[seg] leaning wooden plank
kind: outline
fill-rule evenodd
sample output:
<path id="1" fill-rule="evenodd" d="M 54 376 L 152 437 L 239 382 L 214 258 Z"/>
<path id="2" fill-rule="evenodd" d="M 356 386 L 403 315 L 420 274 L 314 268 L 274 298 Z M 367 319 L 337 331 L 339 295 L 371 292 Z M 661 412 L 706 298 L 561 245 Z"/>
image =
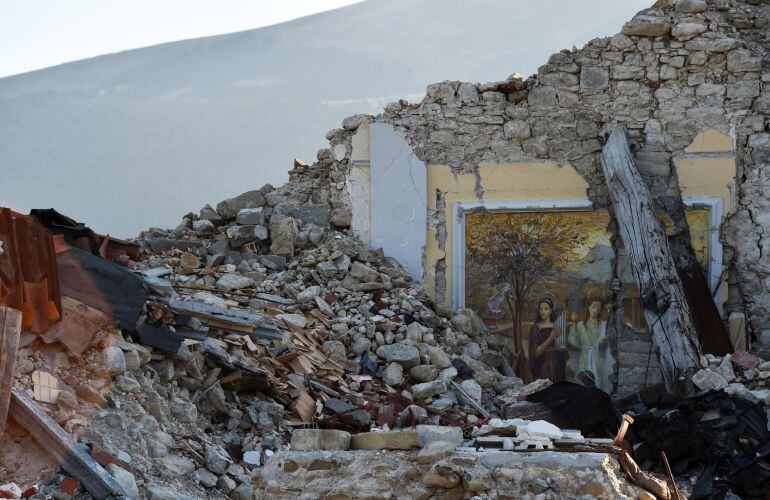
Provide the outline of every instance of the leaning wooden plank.
<path id="1" fill-rule="evenodd" d="M 618 126 L 612 130 L 600 156 L 604 175 L 607 183 L 623 243 L 629 258 L 633 273 L 640 290 L 644 313 L 658 357 L 664 382 L 668 390 L 673 391 L 680 377 L 693 373 L 699 365 L 700 348 L 683 288 L 670 252 L 664 230 L 655 213 L 650 193 L 639 173 L 628 145 L 625 128 Z"/>
<path id="2" fill-rule="evenodd" d="M 54 421 L 22 390 L 14 389 L 12 395 L 12 401 L 10 407 L 10 416 L 27 430 L 53 458 L 57 460 L 64 471 L 81 482 L 91 495 L 100 500 L 125 498 L 126 494 L 114 478 L 89 455 Z"/>
<path id="3" fill-rule="evenodd" d="M 722 357 L 733 350 L 728 332 L 713 295 L 717 290 L 712 290 L 694 251 L 690 230 L 686 215 L 686 208 L 680 196 L 665 196 L 655 201 L 662 205 L 673 223 L 667 229 L 667 238 L 673 259 L 677 269 L 692 314 L 691 316 L 703 351 Z"/>
<path id="4" fill-rule="evenodd" d="M 4 433 L 6 420 L 10 404 L 14 378 L 14 373 L 21 328 L 22 315 L 20 311 L 10 308 L 4 307 L 0 307 L 0 440 Z"/>

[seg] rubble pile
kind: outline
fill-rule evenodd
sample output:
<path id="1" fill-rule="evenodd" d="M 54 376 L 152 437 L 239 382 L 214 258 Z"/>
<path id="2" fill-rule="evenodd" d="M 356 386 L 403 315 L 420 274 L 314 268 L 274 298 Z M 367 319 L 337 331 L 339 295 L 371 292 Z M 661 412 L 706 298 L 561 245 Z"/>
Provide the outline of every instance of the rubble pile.
<path id="1" fill-rule="evenodd" d="M 744 351 L 739 350 L 722 358 L 708 354 L 702 357 L 701 362 L 702 369 L 695 373 L 692 380 L 693 384 L 702 391 L 715 390 L 721 390 L 734 397 L 752 402 L 760 402 L 766 405 L 770 405 L 770 362 Z"/>
<path id="2" fill-rule="evenodd" d="M 514 399 L 523 387 L 520 379 L 502 375 L 497 368 L 505 364 L 497 338 L 482 335 L 485 326 L 470 310 L 460 310 L 454 315 L 435 310 L 421 288 L 396 261 L 360 243 L 344 226 L 346 218 L 321 208 L 297 207 L 284 202 L 284 191 L 266 186 L 184 217 L 182 225 L 173 230 L 150 229 L 140 240 L 144 254 L 135 267 L 150 288 L 145 314 L 134 332 L 115 330 L 94 340 L 84 359 L 96 354 L 91 366 L 102 366 L 103 382 L 92 388 L 91 378 L 85 384 L 56 367 L 47 368 L 55 379 L 76 383 L 74 389 L 65 383 L 59 407 L 71 399 L 93 419 L 76 432 L 82 442 L 125 465 L 108 466 L 127 492 L 155 498 L 252 497 L 251 475 L 273 454 L 287 449 L 302 427 L 319 427 L 353 433 L 357 446 L 389 448 L 386 442 L 359 443 L 367 433 L 420 425 L 471 427 Z M 42 492 L 59 490 L 66 475 L 52 476 Z M 86 396 L 77 390 L 78 384 L 94 389 Z M 57 420 L 71 426 L 65 415 Z M 25 378 L 21 387 L 32 387 Z"/>
<path id="3" fill-rule="evenodd" d="M 664 453 L 674 475 L 679 479 L 682 489 L 688 491 L 690 498 L 726 498 L 732 496 L 740 498 L 767 498 L 770 492 L 770 411 L 764 402 L 741 399 L 724 391 L 709 391 L 687 398 L 660 400 L 650 404 L 634 418 L 630 439 L 634 444 L 634 457 L 642 467 L 665 470 L 661 458 Z"/>
<path id="4" fill-rule="evenodd" d="M 180 300 L 201 302 L 210 306 L 261 315 L 262 324 L 279 328 L 283 337 L 277 348 L 257 331 L 249 337 L 251 341 L 228 339 L 230 354 L 266 371 L 272 385 L 301 385 L 299 377 L 318 378 L 327 387 L 315 390 L 327 395 L 334 393 L 379 403 L 379 398 L 361 396 L 379 392 L 393 400 L 423 402 L 435 421 L 446 415 L 462 421 L 468 413 L 462 406 L 496 409 L 493 397 L 522 386 L 518 378 L 504 376 L 496 369 L 505 363 L 500 347 L 504 340 L 482 336 L 484 325 L 470 310 L 458 310 L 453 317 L 445 310 L 435 311 L 422 289 L 397 261 L 361 243 L 344 228 L 349 219 L 322 206 L 296 206 L 284 201 L 289 190 L 275 190 L 268 186 L 220 203 L 215 211 L 207 206 L 196 216 L 189 213 L 174 231 L 151 230 L 143 239 L 151 255 L 136 267 L 138 271 L 168 280 L 179 297 L 169 302 L 171 311 Z M 227 330 L 188 321 L 183 328 L 218 339 Z"/>
<path id="5" fill-rule="evenodd" d="M 506 340 L 490 334 L 472 310 L 449 311 L 436 307 L 400 263 L 361 243 L 348 229 L 349 216 L 321 205 L 295 205 L 291 202 L 302 182 L 275 189 L 268 185 L 186 216 L 175 230 L 151 229 L 141 236 L 142 256 L 130 264 L 150 290 L 135 329 L 107 329 L 94 336 L 79 357 L 27 333 L 18 357 L 16 386 L 28 390 L 61 426 L 78 439 L 131 498 L 246 498 L 291 487 L 296 478 L 278 472 L 280 465 L 333 451 L 356 454 L 364 450 L 419 451 L 409 457 L 424 469 L 412 488 L 468 494 L 482 487 L 458 472 L 457 481 L 440 480 L 445 468 L 487 459 L 500 451 L 542 450 L 615 453 L 611 434 L 617 427 L 609 397 L 597 389 L 539 379 L 527 385 L 512 375 L 505 358 Z M 723 358 L 705 355 L 692 383 L 701 390 L 720 390 L 758 405 L 758 411 L 766 411 L 770 365 L 749 353 L 738 351 Z M 652 432 L 672 407 L 670 403 L 631 411 L 640 422 L 636 448 L 648 450 L 644 470 L 661 467 L 650 456 L 666 448 L 679 474 L 691 474 L 692 484 L 682 485 L 685 490 L 703 491 L 697 479 L 718 469 L 737 477 L 721 458 L 702 453 L 701 462 L 712 468 L 694 474 L 665 443 Z M 2 476 L 14 479 L 35 496 L 84 491 L 65 471 L 55 468 L 40 482 L 18 475 L 19 465 Z M 736 430 L 730 437 L 755 440 L 753 463 L 761 465 L 767 436 Z M 556 487 L 551 482 L 517 478 L 513 487 L 528 491 Z M 605 407 L 605 414 L 584 413 L 590 395 Z M 574 485 L 575 493 L 592 489 L 589 476 Z M 499 456 L 480 475 L 495 475 Z M 393 482 L 416 473 L 405 470 L 393 474 Z M 603 472 L 596 481 L 609 492 Z M 571 398 L 580 400 L 578 406 L 563 406 Z M 700 406 L 698 418 L 713 408 Z"/>
<path id="6" fill-rule="evenodd" d="M 400 263 L 361 243 L 346 227 L 350 219 L 323 206 L 290 204 L 301 182 L 277 189 L 267 186 L 185 216 L 175 230 L 151 229 L 141 236 L 142 257 L 131 265 L 150 290 L 136 328 L 101 330 L 79 356 L 32 334 L 24 334 L 16 371 L 16 387 L 29 392 L 65 430 L 77 438 L 131 498 L 251 498 L 269 491 L 278 494 L 292 489 L 297 477 L 285 475 L 287 465 L 314 457 L 310 469 L 330 458 L 318 453 L 345 452 L 344 460 L 367 449 L 406 453 L 422 472 L 397 469 L 390 478 L 395 484 L 417 474 L 420 480 L 409 484 L 416 494 L 441 491 L 464 494 L 493 489 L 508 481 L 498 470 L 501 451 L 618 453 L 611 438 L 619 420 L 608 396 L 597 389 L 539 379 L 527 385 L 511 374 L 505 358 L 506 340 L 489 334 L 472 310 L 447 311 L 435 306 Z M 701 391 L 724 391 L 719 402 L 712 396 L 678 406 L 671 402 L 629 409 L 638 421 L 630 436 L 645 470 L 662 470 L 655 454 L 664 449 L 678 474 L 693 479 L 680 485 L 684 491 L 736 491 L 746 463 L 763 470 L 768 436 L 754 428 L 767 426 L 769 363 L 742 350 L 724 357 L 704 356 L 692 382 Z M 56 466 L 39 482 L 33 478 L 56 464 L 47 460 L 25 477 L 18 462 L 1 476 L 17 480 L 3 485 L 13 495 L 25 489 L 32 496 L 74 494 L 85 489 Z M 681 426 L 683 420 L 699 441 L 718 428 L 720 442 L 733 442 L 744 458 L 736 464 L 691 443 L 695 461 L 680 455 L 681 441 L 660 436 L 660 429 Z M 612 491 L 604 471 L 567 487 L 541 478 L 517 476 L 511 487 L 523 490 L 600 491 Z M 739 423 L 727 429 L 725 409 L 740 407 Z M 478 462 L 479 478 L 457 467 Z M 33 442 L 11 428 L 16 444 Z M 346 491 L 360 493 L 361 486 L 349 480 Z M 457 481 L 444 478 L 444 472 L 456 469 Z M 746 492 L 763 492 L 752 479 Z"/>
<path id="7" fill-rule="evenodd" d="M 82 435 L 98 414 L 100 406 L 108 403 L 102 393 L 107 391 L 113 380 L 103 360 L 103 355 L 110 352 L 101 348 L 105 342 L 110 346 L 112 335 L 105 331 L 101 336 L 94 340 L 94 345 L 80 356 L 71 356 L 57 344 L 46 344 L 35 340 L 35 335 L 26 333 L 22 337 L 22 347 L 18 350 L 14 384 L 17 389 L 30 392 L 35 399 L 65 431 L 76 437 Z M 56 461 L 46 454 L 46 450 L 22 427 L 9 420 L 6 434 L 0 442 L 0 484 L 9 478 L 26 488 L 36 486 L 39 477 L 45 477 L 42 493 L 50 493 L 59 488 L 67 475 L 59 473 Z"/>
<path id="8" fill-rule="evenodd" d="M 493 451 L 482 452 L 460 450 L 447 454 L 436 453 L 434 458 L 415 458 L 414 452 L 392 451 L 387 453 L 319 451 L 294 452 L 282 461 L 272 460 L 264 467 L 257 484 L 264 493 L 260 498 L 394 498 L 426 499 L 431 498 L 577 498 L 649 499 L 654 498 L 625 480 L 616 460 L 610 455 L 602 453 L 569 454 L 552 451 L 525 452 Z"/>
<path id="9" fill-rule="evenodd" d="M 36 215 L 48 228 L 57 227 L 67 244 L 17 229 L 37 227 L 16 213 L 3 214 L 2 230 L 20 240 L 4 240 L 7 263 L 26 272 L 1 277 L 0 304 L 23 312 L 23 335 L 9 323 L 0 325 L 0 361 L 19 359 L 9 382 L 0 379 L 0 397 L 11 405 L 10 417 L 28 402 L 41 411 L 35 423 L 9 418 L 1 443 L 0 498 L 89 497 L 84 482 L 99 479 L 100 467 L 73 468 L 71 458 L 101 464 L 110 474 L 100 480 L 131 497 L 156 499 L 285 496 L 375 496 L 402 492 L 414 496 L 645 496 L 622 481 L 612 455 L 625 456 L 623 432 L 609 443 L 619 417 L 609 396 L 594 388 L 537 380 L 525 386 L 507 364 L 508 338 L 490 334 L 473 311 L 445 308 L 449 279 L 447 198 L 437 190 L 426 222 L 440 249 L 438 261 L 423 266 L 434 278 L 436 304 L 400 263 L 358 240 L 352 230 L 354 201 L 348 183 L 354 165 L 353 145 L 371 125 L 387 123 L 403 136 L 421 162 L 477 175 L 476 194 L 483 199 L 481 163 L 568 161 L 589 184 L 588 197 L 597 209 L 611 206 L 598 159 L 607 127 L 621 122 L 627 129 L 641 173 L 657 200 L 680 196 L 679 181 L 669 163 L 687 150 L 698 132 L 712 128 L 733 137 L 737 164 L 745 179 L 737 187 L 738 209 L 728 215 L 722 240 L 741 290 L 726 305 L 736 314 L 742 301 L 755 340 L 767 337 L 768 284 L 756 249 L 763 220 L 752 214 L 768 209 L 757 180 L 767 159 L 767 10 L 757 0 L 657 2 L 624 25 L 621 33 L 552 55 L 535 77 L 482 84 L 447 82 L 430 85 L 421 103 L 391 102 L 379 117 L 355 115 L 327 135 L 329 143 L 312 166 L 297 161 L 287 184 L 277 189 L 267 185 L 184 216 L 177 229 L 148 229 L 135 244 L 97 235 L 52 211 Z M 645 399 L 642 388 L 655 381 L 649 345 L 622 328 L 618 333 L 617 394 L 635 400 L 621 426 L 635 420 L 628 437 L 639 465 L 619 459 L 622 471 L 668 498 L 668 460 L 675 474 L 695 478 L 683 489 L 698 497 L 737 494 L 746 498 L 765 497 L 770 453 L 767 406 L 770 401 L 770 363 L 740 350 L 722 358 L 706 355 L 691 383 L 702 392 L 691 398 Z M 39 459 L 63 443 L 70 454 L 45 476 L 50 460 Z M 61 434 L 41 446 L 34 429 L 45 427 Z M 32 453 L 36 471 L 16 455 Z"/>

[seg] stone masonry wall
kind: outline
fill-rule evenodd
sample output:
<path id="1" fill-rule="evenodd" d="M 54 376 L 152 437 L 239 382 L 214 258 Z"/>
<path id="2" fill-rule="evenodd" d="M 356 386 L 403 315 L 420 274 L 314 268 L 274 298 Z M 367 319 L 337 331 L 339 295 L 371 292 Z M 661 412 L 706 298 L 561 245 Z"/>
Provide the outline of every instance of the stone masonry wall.
<path id="1" fill-rule="evenodd" d="M 340 217 L 351 211 L 344 181 L 351 165 L 351 137 L 366 120 L 390 123 L 407 137 L 417 155 L 429 164 L 448 164 L 456 172 L 475 173 L 480 163 L 548 160 L 569 163 L 589 182 L 588 196 L 598 208 L 609 208 L 609 200 L 598 159 L 605 131 L 613 124 L 626 125 L 640 171 L 661 207 L 670 207 L 680 191 L 672 163 L 701 131 L 712 128 L 735 138 L 737 169 L 737 206 L 721 228 L 725 265 L 729 268 L 734 292 L 727 310 L 745 312 L 752 339 L 770 338 L 770 135 L 767 128 L 770 105 L 770 0 L 662 0 L 638 14 L 614 36 L 594 39 L 582 48 L 557 52 L 531 78 L 480 84 L 450 81 L 429 85 L 421 103 L 391 102 L 378 117 L 359 115 L 345 119 L 341 128 L 327 133 L 331 148 L 319 151 L 317 164 L 296 170 L 285 188 L 305 204 L 330 204 Z M 647 370 L 638 364 L 646 357 L 646 345 L 621 330 L 618 345 L 622 358 L 624 342 L 627 338 L 636 379 Z M 441 261 L 434 270 L 440 282 L 447 263 Z M 617 381 L 631 391 L 640 381 Z M 430 222 L 439 226 L 447 223 L 434 216 Z"/>
<path id="2" fill-rule="evenodd" d="M 497 498 L 510 499 L 593 498 L 642 498 L 643 493 L 626 480 L 614 456 L 602 453 L 522 452 L 489 451 L 485 452 L 459 451 L 445 458 L 427 461 L 418 457 L 416 452 L 342 451 L 289 451 L 273 455 L 254 480 L 258 499 L 321 498 L 403 498 L 418 499 L 441 498 Z"/>

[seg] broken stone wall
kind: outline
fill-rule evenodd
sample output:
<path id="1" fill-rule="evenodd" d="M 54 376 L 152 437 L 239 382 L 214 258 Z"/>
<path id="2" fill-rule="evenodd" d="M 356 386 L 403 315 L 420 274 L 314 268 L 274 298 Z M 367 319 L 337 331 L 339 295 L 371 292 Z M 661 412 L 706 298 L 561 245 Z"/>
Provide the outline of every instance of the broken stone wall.
<path id="1" fill-rule="evenodd" d="M 755 339 L 770 338 L 770 221 L 770 138 L 767 115 L 770 108 L 770 62 L 768 58 L 770 2 L 763 0 L 674 0 L 658 2 L 624 25 L 622 32 L 611 37 L 594 39 L 581 49 L 564 50 L 554 55 L 528 80 L 511 79 L 492 83 L 445 82 L 429 85 L 421 103 L 391 102 L 378 117 L 356 116 L 344 120 L 342 128 L 329 132 L 330 148 L 319 152 L 318 163 L 294 174 L 288 188 L 310 204 L 329 204 L 344 220 L 353 217 L 346 181 L 352 167 L 353 139 L 360 126 L 371 121 L 391 124 L 406 140 L 417 157 L 428 165 L 447 165 L 455 173 L 477 174 L 481 164 L 548 161 L 568 164 L 575 168 L 588 184 L 587 195 L 597 209 L 609 208 L 609 199 L 597 156 L 601 149 L 604 131 L 612 124 L 623 124 L 628 130 L 638 166 L 654 197 L 664 208 L 680 195 L 680 184 L 673 161 L 687 158 L 687 149 L 698 136 L 711 128 L 733 138 L 736 158 L 735 208 L 721 228 L 725 267 L 729 268 L 731 288 L 727 311 L 746 312 L 750 336 Z M 428 223 L 441 238 L 447 223 L 438 213 L 428 215 Z M 446 262 L 438 262 L 433 270 L 436 283 L 446 282 Z M 624 345 L 624 335 L 620 332 L 619 345 Z M 483 199 L 483 188 L 476 193 Z"/>
<path id="2" fill-rule="evenodd" d="M 640 490 L 630 485 L 623 476 L 615 458 L 605 453 L 563 453 L 547 451 L 514 453 L 501 451 L 473 452 L 458 452 L 440 460 L 427 463 L 409 452 L 337 451 L 290 451 L 273 456 L 261 471 L 260 477 L 255 480 L 259 498 L 287 498 L 329 496 L 339 498 L 378 498 L 399 497 L 420 499 L 437 498 L 464 498 L 475 495 L 505 498 L 634 498 L 640 496 Z"/>

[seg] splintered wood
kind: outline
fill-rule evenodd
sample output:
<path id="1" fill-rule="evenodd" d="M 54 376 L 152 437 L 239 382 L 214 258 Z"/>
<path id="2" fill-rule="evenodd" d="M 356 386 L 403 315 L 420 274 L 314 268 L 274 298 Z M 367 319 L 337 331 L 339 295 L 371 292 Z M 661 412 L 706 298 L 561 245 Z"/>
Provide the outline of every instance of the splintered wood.
<path id="1" fill-rule="evenodd" d="M 291 344 L 285 352 L 265 359 L 270 364 L 267 377 L 270 384 L 276 391 L 290 397 L 289 401 L 294 401 L 294 411 L 300 419 L 290 423 L 299 426 L 311 424 L 318 409 L 323 406 L 323 401 L 330 397 L 339 397 L 341 393 L 351 393 L 344 379 L 344 367 L 326 355 L 322 346 L 327 337 L 325 326 L 329 320 L 320 310 L 315 309 L 308 315 L 322 325 L 312 329 L 305 328 L 286 322 L 284 326 L 291 332 L 290 340 Z M 305 377 L 300 381 L 287 377 L 292 373 Z M 286 343 L 275 341 L 277 347 Z M 315 399 L 309 391 L 317 395 Z"/>
<path id="2" fill-rule="evenodd" d="M 10 408 L 11 417 L 18 423 L 58 462 L 62 469 L 82 483 L 93 497 L 99 499 L 107 499 L 126 498 L 127 496 L 121 485 L 80 446 L 44 411 L 42 407 L 30 399 L 25 392 L 16 388 L 12 393 L 12 402 Z"/>
<path id="3" fill-rule="evenodd" d="M 288 423 L 293 426 L 303 426 L 314 425 L 315 417 L 329 398 L 340 398 L 347 397 L 361 405 L 379 402 L 381 396 L 396 391 L 389 387 L 372 390 L 372 377 L 368 375 L 353 375 L 350 380 L 361 387 L 361 393 L 351 390 L 345 377 L 345 360 L 339 362 L 331 358 L 322 345 L 328 338 L 330 302 L 337 301 L 333 294 L 316 301 L 318 308 L 303 314 L 293 307 L 294 301 L 267 294 L 259 294 L 261 300 L 269 301 L 287 309 L 292 315 L 304 317 L 303 326 L 275 316 L 287 313 L 282 309 L 266 307 L 264 316 L 240 311 L 235 312 L 206 304 L 181 300 L 171 300 L 167 306 L 175 312 L 193 315 L 209 326 L 223 331 L 223 335 L 213 340 L 226 352 L 229 345 L 240 347 L 243 354 L 237 362 L 239 368 L 252 367 L 260 371 L 260 375 L 270 388 L 273 398 L 291 408 L 295 416 Z M 240 370 L 235 378 L 229 379 L 227 375 L 219 379 L 219 384 L 242 383 Z M 198 340 L 185 339 L 184 343 L 191 347 L 199 344 Z M 265 316 L 275 319 L 269 322 L 262 321 Z M 273 324 L 281 324 L 281 329 L 276 328 Z"/>
<path id="4" fill-rule="evenodd" d="M 611 132 L 601 154 L 601 164 L 624 245 L 629 257 L 634 276 L 641 292 L 645 318 L 652 334 L 652 340 L 657 349 L 662 377 L 668 390 L 672 391 L 681 376 L 692 374 L 699 366 L 700 347 L 683 287 L 669 248 L 665 232 L 655 212 L 652 197 L 637 168 L 627 141 L 626 129 L 618 125 Z"/>
<path id="5" fill-rule="evenodd" d="M 264 308 L 265 315 L 230 310 L 193 301 L 173 299 L 163 306 L 178 314 L 188 314 L 194 316 L 210 327 L 221 330 L 223 335 L 213 340 L 226 352 L 229 345 L 239 347 L 244 355 L 238 360 L 238 368 L 250 366 L 258 369 L 272 391 L 273 397 L 285 405 L 291 405 L 296 416 L 291 425 L 312 425 L 314 418 L 326 399 L 331 397 L 340 398 L 344 393 L 365 402 L 367 398 L 377 398 L 377 394 L 358 394 L 350 390 L 344 376 L 345 368 L 338 362 L 329 358 L 322 345 L 327 339 L 330 326 L 328 300 L 333 302 L 337 299 L 333 295 L 316 301 L 319 307 L 304 315 L 303 327 L 284 319 L 279 322 L 276 316 L 287 313 L 283 309 L 268 307 Z M 293 307 L 295 301 L 267 294 L 258 294 L 258 299 L 270 302 L 298 316 L 302 314 Z M 198 344 L 198 340 L 185 339 L 184 343 L 191 347 Z M 41 397 L 46 397 L 43 393 L 44 384 L 41 377 L 39 385 Z M 219 379 L 220 383 L 237 382 L 224 377 Z M 267 316 L 272 316 L 276 319 L 271 322 L 262 321 Z M 360 377 L 367 387 L 371 378 Z M 269 323 L 282 325 L 280 330 Z"/>
<path id="6" fill-rule="evenodd" d="M 20 335 L 22 318 L 22 314 L 17 310 L 5 307 L 0 307 L 0 439 L 3 436 L 10 403 L 13 385 L 15 365 Z"/>

